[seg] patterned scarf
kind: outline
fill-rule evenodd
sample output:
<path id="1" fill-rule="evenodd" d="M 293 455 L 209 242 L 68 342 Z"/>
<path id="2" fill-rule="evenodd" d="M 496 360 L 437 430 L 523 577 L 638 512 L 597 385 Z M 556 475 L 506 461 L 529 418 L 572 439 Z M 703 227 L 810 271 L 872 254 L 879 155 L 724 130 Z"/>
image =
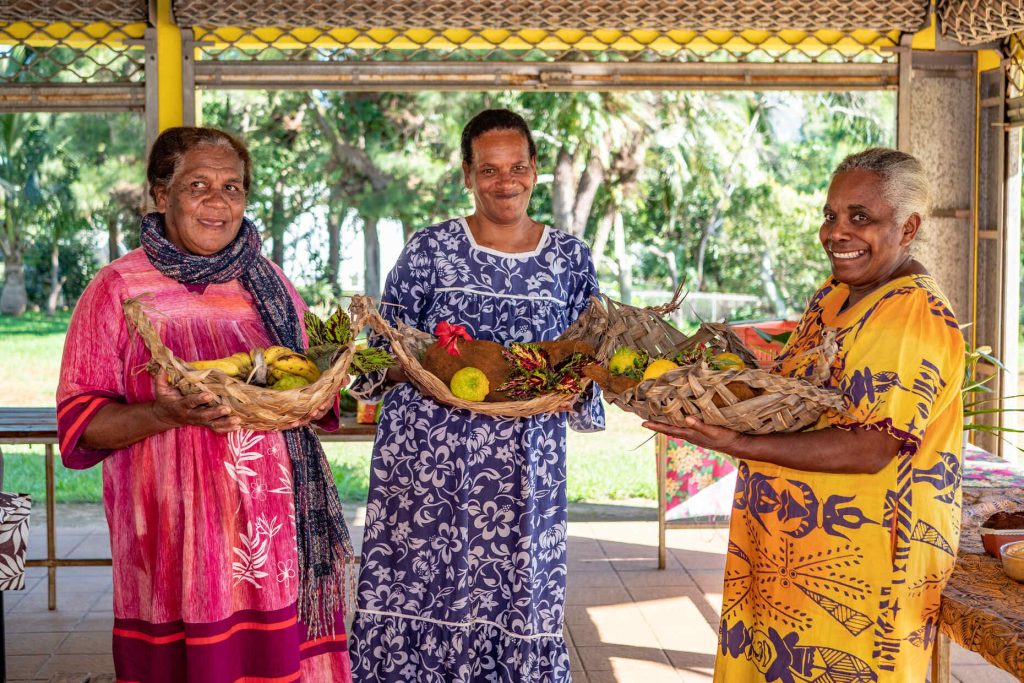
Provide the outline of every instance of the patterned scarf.
<path id="1" fill-rule="evenodd" d="M 347 586 L 346 571 L 352 568 L 355 558 L 340 501 L 324 451 L 312 427 L 307 426 L 283 432 L 292 466 L 299 576 L 298 617 L 307 624 L 310 639 L 334 630 L 334 614 L 343 606 Z M 261 242 L 258 228 L 247 218 L 243 218 L 241 229 L 233 241 L 221 251 L 209 257 L 183 252 L 164 236 L 164 214 L 150 213 L 142 219 L 141 243 L 149 260 L 162 274 L 184 284 L 218 284 L 237 279 L 253 297 L 264 325 L 273 343 L 302 352 L 303 339 L 298 316 L 289 293 L 269 261 L 260 254 Z"/>

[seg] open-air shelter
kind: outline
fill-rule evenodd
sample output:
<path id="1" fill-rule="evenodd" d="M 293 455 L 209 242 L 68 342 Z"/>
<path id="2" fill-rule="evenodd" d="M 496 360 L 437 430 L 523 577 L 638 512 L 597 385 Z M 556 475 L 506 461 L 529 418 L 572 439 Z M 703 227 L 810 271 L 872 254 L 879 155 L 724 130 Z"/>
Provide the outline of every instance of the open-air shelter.
<path id="1" fill-rule="evenodd" d="M 524 0 L 503 3 L 422 1 L 343 3 L 320 0 L 298 3 L 275 0 L 5 0 L 0 6 L 0 111 L 134 111 L 145 117 L 147 146 L 164 127 L 196 123 L 203 91 L 217 89 L 480 90 L 753 89 L 888 90 L 897 93 L 897 145 L 921 158 L 931 173 L 935 203 L 926 225 L 934 237 L 924 241 L 920 254 L 954 304 L 970 344 L 990 346 L 1008 369 L 992 384 L 1000 396 L 1016 393 L 1021 235 L 1021 128 L 1024 124 L 1024 5 L 1018 0 L 687 0 L 643 2 L 587 0 Z M 982 445 L 1001 453 L 1002 442 L 995 438 Z"/>

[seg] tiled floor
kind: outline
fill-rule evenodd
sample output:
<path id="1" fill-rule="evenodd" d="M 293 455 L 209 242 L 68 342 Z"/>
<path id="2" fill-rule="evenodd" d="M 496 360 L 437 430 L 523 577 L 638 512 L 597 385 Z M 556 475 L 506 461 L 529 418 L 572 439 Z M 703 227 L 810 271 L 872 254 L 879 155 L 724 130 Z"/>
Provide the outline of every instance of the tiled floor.
<path id="1" fill-rule="evenodd" d="M 566 627 L 575 683 L 645 683 L 710 681 L 713 666 L 726 538 L 725 529 L 669 530 L 670 551 L 666 571 L 656 570 L 657 530 L 653 509 L 588 505 L 574 506 L 571 513 Z M 45 570 L 30 569 L 25 591 L 5 593 L 8 680 L 44 682 L 59 674 L 111 674 L 111 581 L 109 568 L 67 568 L 58 573 L 58 611 L 47 611 Z M 109 557 L 105 528 L 99 508 L 82 506 L 59 510 L 58 552 L 68 557 Z M 1009 683 L 1015 679 L 967 651 L 953 647 L 954 680 L 960 683 Z M 33 518 L 29 556 L 38 556 L 46 542 L 39 510 Z"/>

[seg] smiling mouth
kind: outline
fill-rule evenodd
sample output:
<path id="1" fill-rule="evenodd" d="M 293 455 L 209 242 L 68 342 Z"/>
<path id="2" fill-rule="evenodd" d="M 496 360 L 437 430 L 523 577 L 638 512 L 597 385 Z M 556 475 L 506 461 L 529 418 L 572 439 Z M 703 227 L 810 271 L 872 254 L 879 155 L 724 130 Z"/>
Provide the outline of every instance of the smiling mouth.
<path id="1" fill-rule="evenodd" d="M 850 251 L 842 252 L 832 251 L 830 252 L 833 258 L 839 260 L 853 260 L 867 253 L 866 250 L 859 250 L 855 251 Z"/>

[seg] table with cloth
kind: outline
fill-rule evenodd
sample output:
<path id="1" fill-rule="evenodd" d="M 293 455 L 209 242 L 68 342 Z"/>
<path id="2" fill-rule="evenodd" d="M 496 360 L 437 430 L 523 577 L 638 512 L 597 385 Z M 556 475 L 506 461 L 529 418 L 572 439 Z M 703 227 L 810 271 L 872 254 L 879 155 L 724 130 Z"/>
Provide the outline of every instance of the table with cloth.
<path id="1" fill-rule="evenodd" d="M 965 453 L 965 465 L 963 479 L 963 518 L 960 545 L 955 569 L 944 591 L 940 611 L 940 628 L 943 634 L 964 647 L 980 654 L 991 663 L 1024 681 L 1024 585 L 1009 578 L 1002 571 L 1000 561 L 985 554 L 977 528 L 995 511 L 1024 509 L 1024 468 L 968 445 Z M 935 683 L 945 683 L 948 679 L 938 675 Z"/>

